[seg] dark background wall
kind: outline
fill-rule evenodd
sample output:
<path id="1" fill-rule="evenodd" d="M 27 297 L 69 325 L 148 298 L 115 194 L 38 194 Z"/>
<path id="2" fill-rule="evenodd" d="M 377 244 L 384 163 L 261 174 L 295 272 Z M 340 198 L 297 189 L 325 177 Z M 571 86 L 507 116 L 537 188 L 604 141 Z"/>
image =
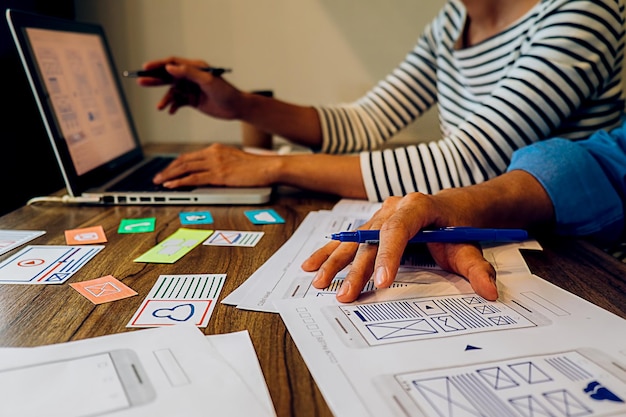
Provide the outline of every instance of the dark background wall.
<path id="1" fill-rule="evenodd" d="M 61 175 L 57 165 L 34 99 L 9 31 L 5 15 L 5 9 L 12 8 L 24 10 L 66 18 L 74 18 L 74 0 L 41 0 L 37 1 L 21 0 L 0 0 L 0 60 L 2 111 L 0 111 L 0 180 L 2 184 L 2 197 L 0 197 L 0 215 L 5 214 L 23 205 L 32 197 L 49 194 L 64 187 Z"/>

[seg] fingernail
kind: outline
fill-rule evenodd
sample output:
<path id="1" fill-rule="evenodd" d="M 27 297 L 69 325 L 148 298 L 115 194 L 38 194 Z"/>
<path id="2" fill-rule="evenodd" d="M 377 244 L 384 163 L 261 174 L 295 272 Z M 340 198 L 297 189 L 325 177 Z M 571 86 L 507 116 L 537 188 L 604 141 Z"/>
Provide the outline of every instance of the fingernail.
<path id="1" fill-rule="evenodd" d="M 381 266 L 376 269 L 374 276 L 374 283 L 376 287 L 381 287 L 381 285 L 385 282 L 387 277 L 386 270 L 385 268 Z"/>
<path id="2" fill-rule="evenodd" d="M 322 282 L 323 276 L 322 270 L 318 270 L 315 274 L 312 280 L 312 284 L 317 288 L 318 288 L 316 284 L 318 284 Z"/>
<path id="3" fill-rule="evenodd" d="M 337 298 L 339 298 L 345 295 L 349 292 L 350 286 L 350 282 L 345 280 L 344 280 L 340 288 L 337 293 Z"/>

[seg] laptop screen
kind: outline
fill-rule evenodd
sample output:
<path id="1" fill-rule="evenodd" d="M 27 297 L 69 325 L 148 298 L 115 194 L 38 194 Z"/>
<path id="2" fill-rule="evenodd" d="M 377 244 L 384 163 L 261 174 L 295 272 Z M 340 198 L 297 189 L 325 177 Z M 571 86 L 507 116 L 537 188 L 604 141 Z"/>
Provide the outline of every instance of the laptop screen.
<path id="1" fill-rule="evenodd" d="M 135 145 L 130 127 L 127 122 L 121 100 L 116 89 L 112 71 L 108 64 L 105 50 L 100 37 L 94 34 L 67 32 L 36 28 L 27 28 L 26 32 L 42 79 L 45 85 L 58 125 L 66 144 L 77 175 L 82 175 L 109 162 L 133 149 Z"/>
<path id="2" fill-rule="evenodd" d="M 6 15 L 16 44 L 67 188 L 70 195 L 80 195 L 87 190 L 100 186 L 144 160 L 143 152 L 123 93 L 104 31 L 100 25 L 45 16 L 11 9 L 7 9 Z"/>

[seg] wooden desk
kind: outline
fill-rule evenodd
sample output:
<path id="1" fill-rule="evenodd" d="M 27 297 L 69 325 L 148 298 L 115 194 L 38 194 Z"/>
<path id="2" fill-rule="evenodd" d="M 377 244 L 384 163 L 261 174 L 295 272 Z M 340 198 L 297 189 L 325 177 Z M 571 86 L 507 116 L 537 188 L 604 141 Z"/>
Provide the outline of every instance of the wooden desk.
<path id="1" fill-rule="evenodd" d="M 174 264 L 157 264 L 135 263 L 134 259 L 180 228 L 179 212 L 191 208 L 187 206 L 121 206 L 113 207 L 65 206 L 45 203 L 21 208 L 0 218 L 0 229 L 46 230 L 46 234 L 28 243 L 40 245 L 65 245 L 64 230 L 100 225 L 104 228 L 108 241 L 102 251 L 91 260 L 67 282 L 61 285 L 0 285 L 0 347 L 24 347 L 71 341 L 115 333 L 138 330 L 125 327 L 159 276 L 165 274 L 225 273 L 227 277 L 221 294 L 222 298 L 237 288 L 287 240 L 310 211 L 332 208 L 337 199 L 321 196 L 315 198 L 295 194 L 275 199 L 269 206 L 194 206 L 193 210 L 207 209 L 215 219 L 213 225 L 185 226 L 190 228 L 264 231 L 265 235 L 254 248 L 234 247 L 198 246 Z M 203 329 L 206 335 L 248 330 L 258 356 L 278 416 L 332 416 L 311 375 L 278 314 L 245 311 L 218 303 L 207 328 Z M 67 284 L 111 274 L 138 292 L 138 296 L 95 306 Z M 131 234 L 117 234 L 121 218 L 156 217 L 156 229 L 153 233 Z M 252 225 L 242 212 L 263 207 L 272 207 L 286 220 L 285 224 L 271 225 Z M 14 254 L 15 250 L 0 257 L 0 261 Z"/>
<path id="2" fill-rule="evenodd" d="M 45 204 L 23 207 L 0 218 L 0 229 L 23 229 L 46 230 L 46 234 L 34 240 L 30 244 L 65 245 L 64 230 L 102 225 L 108 238 L 105 248 L 68 282 L 77 282 L 111 274 L 137 291 L 138 296 L 96 306 L 72 289 L 67 283 L 60 285 L 0 285 L 0 347 L 23 347 L 56 343 L 136 330 L 124 327 L 152 287 L 159 274 L 227 273 L 227 279 L 221 294 L 222 298 L 235 289 L 287 240 L 309 211 L 331 208 L 337 200 L 331 197 L 291 193 L 276 197 L 268 206 L 276 210 L 285 220 L 286 224 L 255 226 L 250 224 L 242 211 L 260 206 L 226 206 L 193 207 L 210 210 L 215 220 L 210 229 L 261 230 L 266 233 L 255 248 L 240 248 L 199 246 L 173 265 L 134 263 L 132 260 L 180 228 L 178 213 L 190 207 L 172 206 L 141 207 L 135 206 L 99 207 Z M 278 416 L 332 416 L 318 389 L 279 315 L 238 310 L 218 303 L 204 334 L 214 334 L 248 330 L 257 353 Z M 541 252 L 528 252 L 524 254 L 534 273 L 626 319 L 626 266 L 595 248 L 582 242 L 555 240 L 542 242 L 546 249 Z M 156 231 L 152 233 L 121 235 L 116 232 L 121 218 L 156 217 Z M 0 257 L 4 259 L 16 252 Z"/>

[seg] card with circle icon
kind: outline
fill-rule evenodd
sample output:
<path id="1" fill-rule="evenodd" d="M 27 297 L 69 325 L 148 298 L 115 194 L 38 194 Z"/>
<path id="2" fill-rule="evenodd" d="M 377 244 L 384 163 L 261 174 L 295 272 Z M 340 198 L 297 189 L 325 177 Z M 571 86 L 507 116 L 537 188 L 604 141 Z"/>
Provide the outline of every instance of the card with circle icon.
<path id="1" fill-rule="evenodd" d="M 258 210 L 253 210 L 245 211 L 244 213 L 253 224 L 268 224 L 285 223 L 285 221 L 275 210 L 271 209 L 262 209 Z"/>
<path id="2" fill-rule="evenodd" d="M 198 327 L 206 327 L 216 304 L 227 274 L 201 274 L 197 275 L 189 274 L 187 275 L 161 275 L 156 282 L 136 312 L 125 327 L 132 328 L 140 328 L 169 326 L 177 324 L 192 324 Z"/>

